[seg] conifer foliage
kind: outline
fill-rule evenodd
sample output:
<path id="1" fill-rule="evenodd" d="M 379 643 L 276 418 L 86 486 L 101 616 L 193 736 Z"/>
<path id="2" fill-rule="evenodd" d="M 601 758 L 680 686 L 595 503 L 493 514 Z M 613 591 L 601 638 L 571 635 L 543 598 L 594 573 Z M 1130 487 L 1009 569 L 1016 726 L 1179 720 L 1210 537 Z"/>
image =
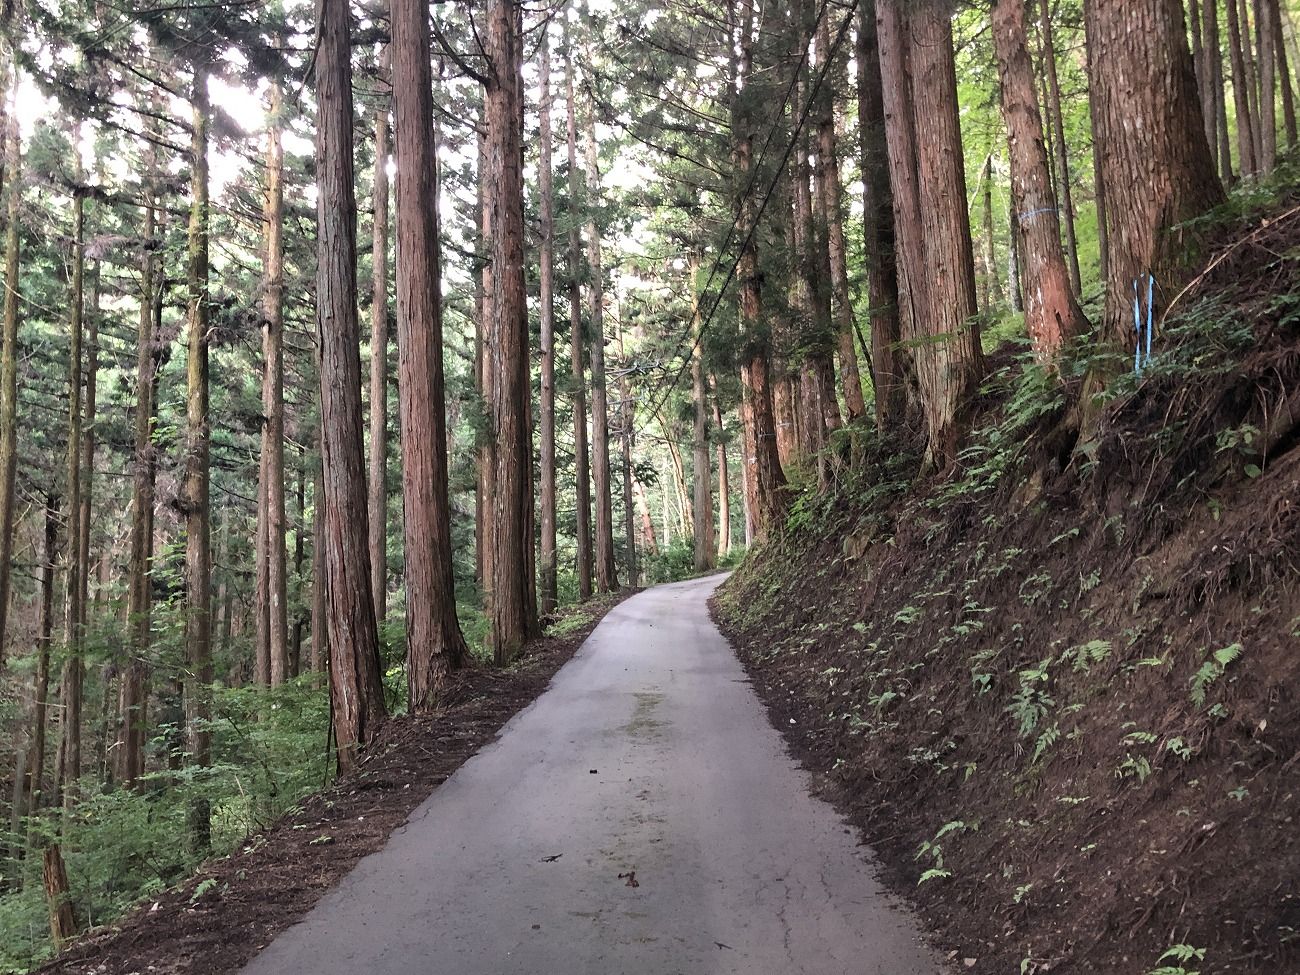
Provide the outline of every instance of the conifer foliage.
<path id="1" fill-rule="evenodd" d="M 861 463 L 870 437 L 922 456 L 925 477 L 959 471 L 990 351 L 1024 338 L 1059 388 L 1052 396 L 1068 444 L 1088 442 L 1098 390 L 1134 361 L 1143 313 L 1157 321 L 1200 255 L 1195 217 L 1282 167 L 1296 139 L 1295 30 L 1281 0 L 811 0 L 464 2 L 43 3 L 5 4 L 0 45 L 4 315 L 0 353 L 0 763 L 1 800 L 0 971 L 29 965 L 69 932 L 32 939 L 33 917 L 46 917 L 41 862 L 67 863 L 69 927 L 100 919 L 236 842 L 335 771 L 354 768 L 391 714 L 437 715 L 459 668 L 511 664 L 564 604 L 729 563 L 747 546 L 780 540 L 808 486 L 827 491 Z M 107 829 L 145 822 L 164 858 L 147 862 Z M 1063 363 L 1082 353 L 1091 365 L 1084 384 Z"/>

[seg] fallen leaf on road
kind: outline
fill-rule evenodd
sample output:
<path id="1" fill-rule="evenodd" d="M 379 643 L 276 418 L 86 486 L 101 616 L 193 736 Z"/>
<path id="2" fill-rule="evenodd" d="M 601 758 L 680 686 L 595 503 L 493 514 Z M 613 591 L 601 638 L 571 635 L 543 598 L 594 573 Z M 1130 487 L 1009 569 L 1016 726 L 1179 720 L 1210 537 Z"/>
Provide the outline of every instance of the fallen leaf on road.
<path id="1" fill-rule="evenodd" d="M 625 873 L 618 874 L 618 879 L 626 879 L 626 886 L 635 888 L 640 886 L 636 878 L 635 870 Z"/>

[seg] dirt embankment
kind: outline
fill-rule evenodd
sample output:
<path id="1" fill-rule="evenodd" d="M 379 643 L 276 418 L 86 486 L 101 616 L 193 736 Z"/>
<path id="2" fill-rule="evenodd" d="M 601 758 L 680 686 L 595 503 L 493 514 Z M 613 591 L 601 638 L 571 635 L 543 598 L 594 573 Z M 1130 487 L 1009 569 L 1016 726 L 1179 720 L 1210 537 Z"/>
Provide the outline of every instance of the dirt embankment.
<path id="1" fill-rule="evenodd" d="M 405 717 L 390 721 L 358 770 L 327 790 L 312 796 L 267 831 L 251 837 L 239 853 L 210 863 L 184 883 L 113 924 L 90 932 L 68 947 L 57 960 L 37 970 L 40 975 L 118 975 L 137 972 L 161 975 L 223 975 L 236 971 L 280 932 L 300 919 L 364 857 L 380 849 L 412 811 L 523 708 L 535 700 L 609 610 L 621 600 L 622 596 L 582 608 L 594 618 L 581 628 L 562 637 L 534 640 L 508 670 L 472 669 L 456 675 L 441 713 L 428 719 Z"/>
<path id="2" fill-rule="evenodd" d="M 954 480 L 918 485 L 913 462 L 877 442 L 835 497 L 796 504 L 792 529 L 750 560 L 719 594 L 714 608 L 795 750 L 883 857 L 893 882 L 922 908 L 942 946 L 976 973 L 1179 973 L 1300 973 L 1300 377 L 1300 221 L 1290 219 L 1239 226 L 1166 329 L 1166 360 L 1106 408 L 1100 436 L 1079 448 L 1064 471 L 1042 463 L 1058 414 L 1019 421 L 1029 389 L 1009 365 L 1004 386 L 980 405 L 985 430 Z"/>

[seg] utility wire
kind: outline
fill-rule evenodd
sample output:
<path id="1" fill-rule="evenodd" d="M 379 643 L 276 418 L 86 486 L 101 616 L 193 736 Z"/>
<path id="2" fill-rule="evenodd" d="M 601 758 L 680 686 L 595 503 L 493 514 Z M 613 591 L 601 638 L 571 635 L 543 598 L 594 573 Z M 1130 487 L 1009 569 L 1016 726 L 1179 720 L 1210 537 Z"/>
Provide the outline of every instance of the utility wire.
<path id="1" fill-rule="evenodd" d="M 751 244 L 774 192 L 797 145 L 817 97 L 853 21 L 853 14 L 861 0 L 853 0 L 846 7 L 846 15 L 813 85 L 773 179 L 762 200 L 737 257 L 732 263 L 727 275 L 680 366 L 669 384 L 665 386 L 652 412 L 661 410 L 667 398 L 680 381 L 691 358 L 700 344 L 705 333 L 709 329 L 730 284 L 734 279 L 744 253 Z M 690 330 L 689 325 L 675 343 L 678 348 Z M 733 232 L 738 225 L 743 206 L 738 208 L 737 218 L 733 222 Z M 706 292 L 713 277 L 712 272 L 705 286 Z M 714 269 L 721 265 L 721 250 Z M 800 65 L 808 57 L 806 48 Z M 824 15 L 829 0 L 821 8 Z"/>

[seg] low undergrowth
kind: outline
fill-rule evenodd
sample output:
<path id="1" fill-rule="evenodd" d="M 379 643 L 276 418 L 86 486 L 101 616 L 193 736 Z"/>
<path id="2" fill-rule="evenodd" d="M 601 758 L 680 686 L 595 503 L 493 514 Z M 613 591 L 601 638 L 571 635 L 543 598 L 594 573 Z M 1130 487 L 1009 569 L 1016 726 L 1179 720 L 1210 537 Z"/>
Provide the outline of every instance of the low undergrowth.
<path id="1" fill-rule="evenodd" d="M 335 785 L 335 754 L 330 746 L 329 697 L 320 675 L 306 674 L 278 688 L 214 686 L 213 764 L 205 768 L 186 768 L 179 706 L 170 721 L 161 720 L 148 747 L 150 771 L 135 789 L 99 785 L 91 775 L 80 784 L 78 801 L 67 813 L 48 809 L 21 822 L 16 836 L 0 829 L 0 848 L 38 851 L 46 841 L 59 842 L 67 869 L 74 915 L 80 929 L 107 929 L 141 900 L 161 899 L 184 912 L 187 896 L 196 903 L 214 889 L 192 875 L 202 864 L 261 845 L 268 829 L 291 836 L 291 822 Z M 481 615 L 461 610 L 476 665 L 457 677 L 447 695 L 448 720 L 435 728 L 440 749 L 463 732 L 470 753 L 483 738 L 475 722 L 497 722 L 541 689 L 525 679 L 546 653 L 560 646 L 564 660 L 611 606 L 610 596 L 558 613 L 544 638 L 513 666 L 501 670 L 482 666 Z M 53 955 L 39 851 L 27 857 L 0 859 L 0 974 L 25 972 Z M 417 749 L 421 724 L 405 717 L 404 635 L 400 617 L 385 624 L 386 694 L 393 719 L 386 734 L 401 737 L 407 750 Z M 193 849 L 188 811 L 199 798 L 211 808 L 211 846 L 206 852 Z M 288 872 L 249 880 L 247 887 L 291 900 L 304 886 Z M 507 694 L 489 709 L 474 706 L 473 695 L 498 684 Z M 371 829 L 345 842 L 380 844 L 388 833 Z M 437 757 L 452 768 L 469 753 L 455 748 Z M 407 797 L 398 797 L 392 814 L 400 813 Z M 233 929 L 222 936 L 239 939 Z"/>
<path id="2" fill-rule="evenodd" d="M 1158 356 L 1140 376 L 1124 375 L 1102 394 L 1097 434 L 1061 448 L 1062 385 L 1011 351 L 996 354 L 959 472 L 942 483 L 920 478 L 918 457 L 870 435 L 833 491 L 795 498 L 786 530 L 747 561 L 719 593 L 715 608 L 796 750 L 882 854 L 893 880 L 922 906 L 944 947 L 977 972 L 1300 973 L 1300 598 L 1300 223 L 1283 200 L 1280 219 L 1242 212 L 1224 218 L 1220 255 L 1165 322 Z M 1063 370 L 1067 384 L 1097 366 L 1081 356 Z"/>

